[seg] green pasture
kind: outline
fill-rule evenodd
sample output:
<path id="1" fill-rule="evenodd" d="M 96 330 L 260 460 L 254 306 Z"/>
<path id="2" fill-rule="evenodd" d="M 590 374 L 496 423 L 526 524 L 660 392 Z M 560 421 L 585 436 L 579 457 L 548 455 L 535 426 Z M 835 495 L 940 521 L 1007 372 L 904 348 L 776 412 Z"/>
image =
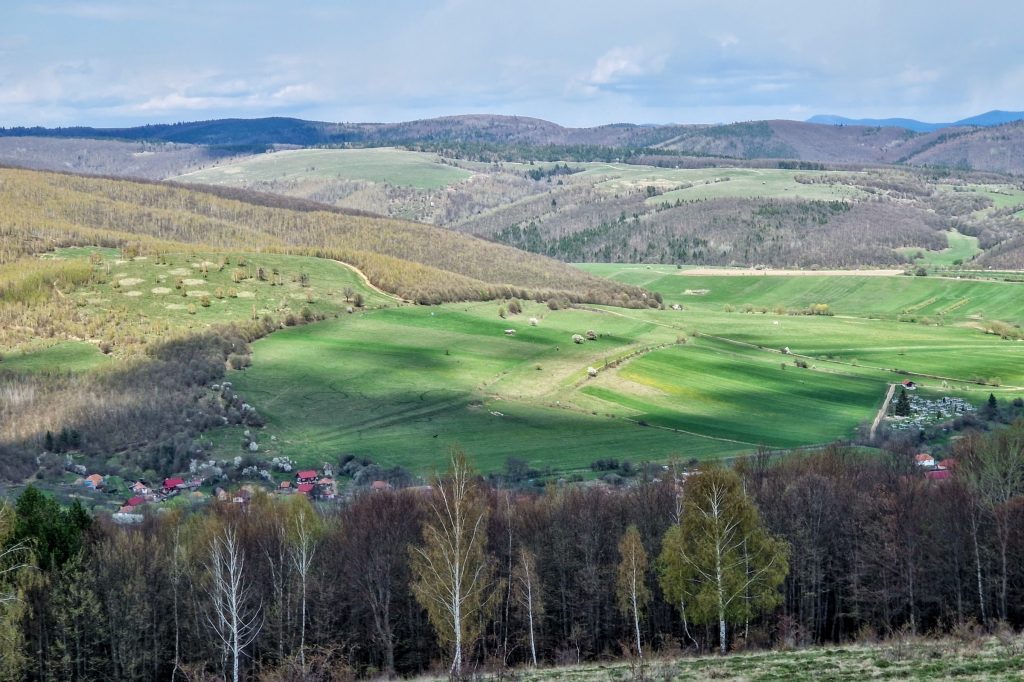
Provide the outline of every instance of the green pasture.
<path id="1" fill-rule="evenodd" d="M 468 171 L 441 163 L 438 154 L 408 151 L 392 148 L 374 148 L 370 149 L 306 149 L 282 151 L 257 155 L 179 176 L 173 179 L 181 182 L 248 187 L 261 182 L 283 181 L 287 182 L 325 180 L 366 181 L 429 190 L 436 190 L 466 179 L 472 175 Z"/>
<path id="2" fill-rule="evenodd" d="M 265 455 L 284 454 L 306 463 L 336 460 L 340 453 L 353 453 L 387 465 L 399 464 L 424 473 L 442 466 L 450 446 L 460 444 L 483 470 L 501 469 L 509 456 L 523 459 L 538 467 L 563 472 L 586 469 L 593 460 L 611 456 L 639 461 L 735 454 L 744 448 L 701 437 L 642 427 L 619 418 L 613 411 L 584 411 L 572 403 L 573 386 L 585 369 L 641 341 L 668 343 L 677 335 L 650 323 L 579 310 L 551 311 L 538 304 L 527 304 L 524 313 L 502 321 L 495 303 L 379 310 L 279 332 L 256 343 L 253 368 L 231 374 L 235 386 L 268 420 L 260 439 Z M 225 449 L 238 448 L 238 433 L 218 431 L 215 436 Z M 601 335 L 597 340 L 575 345 L 570 338 L 591 329 Z M 536 327 L 528 325 L 531 315 L 542 318 Z M 517 329 L 516 336 L 506 336 L 504 329 Z"/>
<path id="3" fill-rule="evenodd" d="M 110 358 L 99 351 L 96 345 L 90 343 L 77 341 L 67 341 L 40 349 L 34 349 L 6 355 L 0 363 L 0 371 L 6 370 L 34 372 L 41 371 L 75 372 L 88 370 L 107 364 Z"/>
<path id="4" fill-rule="evenodd" d="M 648 199 L 647 203 L 653 205 L 669 202 L 724 198 L 798 198 L 812 200 L 845 200 L 863 196 L 860 190 L 846 185 L 804 184 L 796 182 L 796 175 L 807 175 L 807 171 L 739 168 L 675 169 L 617 163 L 587 163 L 579 165 L 585 168 L 583 176 L 593 176 L 599 180 L 598 188 L 611 193 L 642 190 L 651 185 L 661 193 Z"/>
<path id="5" fill-rule="evenodd" d="M 977 237 L 962 234 L 953 228 L 946 233 L 948 248 L 937 251 L 932 251 L 909 247 L 898 249 L 898 251 L 907 257 L 912 259 L 915 264 L 945 267 L 962 264 L 967 262 L 982 252 L 978 245 L 979 241 Z"/>
<path id="6" fill-rule="evenodd" d="M 343 294 L 348 287 L 362 295 L 366 306 L 393 304 L 395 300 L 366 287 L 356 272 L 342 264 L 325 259 L 273 254 L 224 254 L 195 252 L 188 254 L 167 254 L 162 257 L 137 257 L 129 260 L 107 255 L 97 266 L 99 283 L 76 290 L 73 295 L 79 306 L 92 313 L 113 310 L 151 320 L 162 320 L 177 328 L 200 328 L 215 322 L 250 319 L 253 314 L 279 316 L 301 313 L 302 309 L 329 315 L 344 311 L 351 303 Z"/>
<path id="7" fill-rule="evenodd" d="M 660 292 L 668 304 L 677 303 L 691 309 L 722 311 L 727 304 L 741 311 L 745 305 L 797 310 L 821 303 L 828 304 L 833 314 L 862 317 L 879 317 L 893 319 L 904 317 L 941 319 L 946 323 L 973 323 L 994 319 L 1016 324 L 1024 324 L 1024 284 L 1017 282 L 974 280 L 938 277 L 843 275 L 815 275 L 811 273 L 796 275 L 686 275 L 686 271 L 668 265 L 582 264 L 577 266 L 589 272 Z"/>
<path id="8" fill-rule="evenodd" d="M 699 339 L 690 344 L 656 351 L 628 364 L 618 372 L 600 377 L 583 389 L 583 394 L 636 411 L 637 417 L 652 425 L 670 427 L 753 445 L 762 444 L 782 448 L 825 442 L 850 436 L 851 427 L 877 410 L 886 389 L 885 381 L 878 378 L 797 368 L 781 356 L 702 344 Z"/>
<path id="9" fill-rule="evenodd" d="M 521 315 L 499 318 L 499 302 L 382 308 L 278 332 L 254 344 L 253 367 L 230 374 L 236 388 L 268 421 L 258 434 L 261 456 L 287 455 L 304 465 L 336 460 L 345 452 L 427 474 L 443 466 L 449 446 L 460 444 L 483 471 L 500 470 L 511 456 L 558 475 L 586 470 L 592 461 L 611 457 L 636 461 L 723 457 L 752 452 L 759 445 L 788 449 L 851 437 L 859 424 L 872 421 L 889 384 L 911 377 L 934 395 L 960 395 L 979 405 L 993 392 L 1005 400 L 1024 394 L 1024 344 L 986 334 L 979 328 L 984 319 L 1024 320 L 1018 283 L 895 276 L 683 276 L 675 266 L 605 265 L 586 266 L 586 270 L 660 291 L 669 308 L 637 310 L 592 306 L 556 311 L 529 301 Z M 221 457 L 241 453 L 241 428 L 211 431 Z M 835 316 L 776 314 L 772 306 L 797 309 L 828 302 Z M 576 345 L 570 337 L 593 330 L 597 339 Z M 900 321 L 941 316 L 943 324 Z"/>

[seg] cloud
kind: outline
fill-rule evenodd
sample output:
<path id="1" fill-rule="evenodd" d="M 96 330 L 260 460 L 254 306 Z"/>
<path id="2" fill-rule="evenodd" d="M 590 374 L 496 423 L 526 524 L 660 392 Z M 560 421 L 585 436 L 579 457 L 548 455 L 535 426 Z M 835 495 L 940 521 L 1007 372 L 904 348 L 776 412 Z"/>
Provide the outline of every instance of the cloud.
<path id="1" fill-rule="evenodd" d="M 725 49 L 739 44 L 740 40 L 736 35 L 730 33 L 726 34 L 720 35 L 715 38 L 721 48 Z"/>
<path id="2" fill-rule="evenodd" d="M 664 67 L 667 55 L 661 54 L 650 54 L 644 47 L 614 47 L 597 59 L 591 71 L 588 82 L 596 86 L 608 85 L 620 82 L 626 79 L 660 72 Z"/>

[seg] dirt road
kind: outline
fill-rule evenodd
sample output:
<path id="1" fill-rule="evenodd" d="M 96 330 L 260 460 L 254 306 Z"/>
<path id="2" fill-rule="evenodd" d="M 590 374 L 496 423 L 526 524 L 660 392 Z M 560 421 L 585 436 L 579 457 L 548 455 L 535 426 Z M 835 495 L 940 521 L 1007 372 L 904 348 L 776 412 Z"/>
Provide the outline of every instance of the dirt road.
<path id="1" fill-rule="evenodd" d="M 869 435 L 869 439 L 873 440 L 877 429 L 886 414 L 894 394 L 897 384 L 890 384 L 886 397 L 872 424 Z"/>

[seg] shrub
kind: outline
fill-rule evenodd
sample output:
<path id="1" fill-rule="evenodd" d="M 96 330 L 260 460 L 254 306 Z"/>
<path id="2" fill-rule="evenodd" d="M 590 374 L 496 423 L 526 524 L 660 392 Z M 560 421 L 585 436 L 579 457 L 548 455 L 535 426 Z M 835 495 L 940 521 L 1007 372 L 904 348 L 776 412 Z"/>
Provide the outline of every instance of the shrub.
<path id="1" fill-rule="evenodd" d="M 591 330 L 587 330 L 585 335 L 587 340 L 591 340 L 592 341 L 597 339 L 597 335 L 595 331 Z"/>
<path id="2" fill-rule="evenodd" d="M 583 344 L 585 340 L 583 336 L 578 334 L 574 334 L 572 337 L 572 341 L 576 344 Z"/>

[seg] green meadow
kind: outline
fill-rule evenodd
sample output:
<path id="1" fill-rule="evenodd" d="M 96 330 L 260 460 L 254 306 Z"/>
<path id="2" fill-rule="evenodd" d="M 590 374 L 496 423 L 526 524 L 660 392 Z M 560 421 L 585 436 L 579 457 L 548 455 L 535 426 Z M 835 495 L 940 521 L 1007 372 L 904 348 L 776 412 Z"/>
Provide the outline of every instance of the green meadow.
<path id="1" fill-rule="evenodd" d="M 1024 315 L 1017 286 L 1013 283 L 914 277 L 802 276 L 782 277 L 682 276 L 674 266 L 587 266 L 587 270 L 661 291 L 669 307 L 663 311 L 595 307 L 559 310 L 528 301 L 521 315 L 498 317 L 500 302 L 386 308 L 279 332 L 254 344 L 253 367 L 231 375 L 236 387 L 268 420 L 259 442 L 265 456 L 284 454 L 305 464 L 332 461 L 345 452 L 426 473 L 442 466 L 449 446 L 460 444 L 484 471 L 499 470 L 510 456 L 559 474 L 585 471 L 593 460 L 611 457 L 636 461 L 725 457 L 752 452 L 759 446 L 793 449 L 851 437 L 859 424 L 872 421 L 890 384 L 912 377 L 928 392 L 963 396 L 980 405 L 992 391 L 1005 400 L 1024 393 L 1024 343 L 1003 340 L 977 328 L 980 315 L 1019 321 Z M 798 308 L 825 302 L 836 312 L 831 317 L 757 311 L 767 305 Z M 238 450 L 241 430 L 226 429 L 210 434 L 226 453 Z M 909 309 L 921 315 L 946 311 L 941 325 L 906 321 Z M 576 345 L 571 338 L 590 329 L 598 338 Z"/>
<path id="2" fill-rule="evenodd" d="M 677 169 L 617 163 L 586 163 L 577 165 L 584 168 L 583 175 L 599 178 L 598 188 L 609 193 L 641 189 L 653 185 L 660 193 L 648 199 L 647 204 L 673 203 L 677 200 L 686 201 L 725 198 L 799 198 L 810 200 L 844 200 L 864 196 L 861 190 L 846 185 L 806 184 L 796 182 L 795 176 L 806 175 L 807 171 L 741 168 Z"/>
<path id="3" fill-rule="evenodd" d="M 365 286 L 356 271 L 333 261 L 279 255 L 191 253 L 129 259 L 109 250 L 56 251 L 51 257 L 93 257 L 98 281 L 67 294 L 81 308 L 99 317 L 108 312 L 177 332 L 268 313 L 278 319 L 308 309 L 326 317 L 323 321 L 283 329 L 254 343 L 251 367 L 228 374 L 237 391 L 263 415 L 267 427 L 256 432 L 262 458 L 283 455 L 312 466 L 347 453 L 426 474 L 442 467 L 450 447 L 461 445 L 483 471 L 499 470 L 513 457 L 554 475 L 586 474 L 595 460 L 665 461 L 732 457 L 767 448 L 813 446 L 853 436 L 858 425 L 872 421 L 890 384 L 912 377 L 930 394 L 960 395 L 979 405 L 993 392 L 1003 400 L 1024 395 L 1024 344 L 984 332 L 986 321 L 1024 324 L 1023 283 L 931 277 L 844 275 L 691 275 L 676 266 L 593 264 L 581 268 L 661 293 L 666 309 L 630 309 L 596 306 L 552 310 L 545 304 L 525 300 L 522 314 L 507 314 L 507 302 L 409 306 Z M 109 361 L 92 343 L 68 342 L 6 355 L 0 367 L 21 371 L 93 369 Z M 241 455 L 242 427 L 207 431 L 220 459 Z M 349 315 L 346 289 L 363 296 L 366 306 Z M 793 314 L 826 305 L 829 315 Z"/>
<path id="4" fill-rule="evenodd" d="M 395 299 L 364 286 L 358 274 L 346 265 L 325 259 L 275 254 L 221 254 L 204 252 L 169 254 L 158 257 L 122 258 L 117 250 L 81 249 L 61 249 L 49 257 L 77 258 L 95 253 L 103 257 L 97 265 L 98 281 L 73 293 L 76 304 L 87 313 L 98 315 L 113 309 L 127 318 L 158 321 L 176 329 L 200 329 L 213 323 L 246 320 L 254 316 L 300 314 L 304 308 L 323 315 L 332 315 L 346 310 L 352 303 L 345 295 L 347 289 L 360 293 L 366 307 L 395 303 Z"/>
<path id="5" fill-rule="evenodd" d="M 13 353 L 4 357 L 0 365 L 0 370 L 6 370 L 30 372 L 45 371 L 76 372 L 88 370 L 107 364 L 110 358 L 102 353 L 96 345 L 87 342 L 75 341 L 67 341 L 33 351 Z"/>
<path id="6" fill-rule="evenodd" d="M 391 148 L 367 149 L 309 149 L 281 151 L 253 156 L 193 172 L 173 179 L 181 182 L 246 187 L 256 183 L 278 181 L 286 182 L 328 180 L 363 181 L 430 190 L 439 189 L 466 179 L 472 175 L 468 171 L 441 163 L 440 157 L 433 153 L 414 152 Z"/>
<path id="7" fill-rule="evenodd" d="M 978 245 L 979 241 L 977 237 L 962 234 L 954 229 L 946 232 L 948 248 L 936 251 L 932 251 L 912 248 L 902 248 L 898 250 L 918 265 L 948 267 L 965 263 L 982 252 Z"/>

